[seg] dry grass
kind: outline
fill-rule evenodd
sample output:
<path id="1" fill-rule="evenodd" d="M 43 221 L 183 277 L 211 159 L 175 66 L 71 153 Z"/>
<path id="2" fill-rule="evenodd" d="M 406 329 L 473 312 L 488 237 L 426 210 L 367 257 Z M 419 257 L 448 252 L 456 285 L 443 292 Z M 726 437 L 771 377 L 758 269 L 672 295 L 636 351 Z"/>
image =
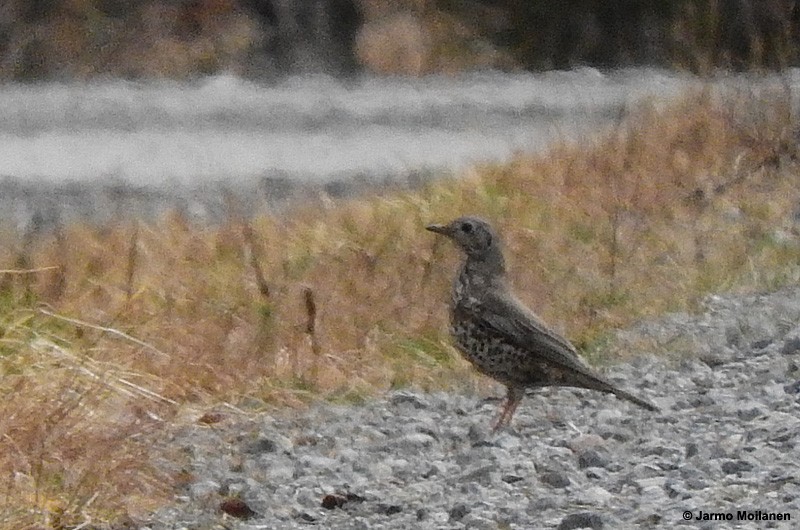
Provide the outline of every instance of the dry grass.
<path id="1" fill-rule="evenodd" d="M 478 381 L 448 345 L 444 328 L 446 295 L 457 252 L 421 228 L 468 212 L 487 216 L 505 234 L 514 282 L 523 298 L 592 355 L 599 355 L 609 330 L 667 310 L 688 309 L 708 291 L 775 287 L 799 278 L 800 250 L 792 222 L 800 200 L 793 124 L 784 94 L 758 99 L 742 94 L 719 103 L 701 92 L 663 110 L 644 105 L 618 127 L 587 146 L 558 145 L 542 156 L 519 157 L 510 165 L 480 167 L 457 181 L 438 182 L 418 191 L 301 207 L 281 217 L 263 216 L 246 225 L 233 214 L 227 226 L 195 227 L 176 214 L 157 223 L 95 227 L 73 225 L 51 236 L 25 241 L 8 232 L 0 235 L 0 365 L 0 527 L 36 524 L 57 528 L 144 510 L 167 498 L 177 478 L 159 476 L 146 444 L 156 429 L 163 431 L 186 407 L 200 410 L 222 402 L 248 408 L 298 404 L 316 398 L 354 401 L 391 387 L 470 388 Z"/>

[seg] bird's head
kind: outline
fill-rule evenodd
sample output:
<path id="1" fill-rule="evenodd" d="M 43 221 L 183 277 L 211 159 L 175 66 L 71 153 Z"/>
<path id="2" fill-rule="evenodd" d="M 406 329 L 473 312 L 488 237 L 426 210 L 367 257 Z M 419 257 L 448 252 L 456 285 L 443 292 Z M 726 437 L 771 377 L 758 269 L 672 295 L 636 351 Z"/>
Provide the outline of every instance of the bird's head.
<path id="1" fill-rule="evenodd" d="M 465 254 L 472 260 L 499 265 L 501 272 L 503 268 L 503 261 L 499 238 L 489 223 L 477 217 L 467 216 L 455 219 L 447 224 L 433 224 L 426 227 L 427 230 L 443 235 L 454 241 Z"/>

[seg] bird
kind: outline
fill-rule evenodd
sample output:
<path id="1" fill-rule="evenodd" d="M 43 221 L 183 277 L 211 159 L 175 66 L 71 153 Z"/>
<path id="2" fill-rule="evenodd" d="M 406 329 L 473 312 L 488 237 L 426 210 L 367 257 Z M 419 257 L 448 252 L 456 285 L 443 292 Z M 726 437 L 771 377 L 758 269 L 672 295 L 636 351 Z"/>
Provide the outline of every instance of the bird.
<path id="1" fill-rule="evenodd" d="M 583 360 L 570 342 L 550 328 L 515 296 L 507 280 L 505 259 L 500 238 L 488 222 L 475 216 L 463 216 L 444 224 L 430 224 L 425 229 L 453 240 L 465 256 L 452 285 L 450 307 L 450 334 L 457 349 L 481 373 L 505 385 L 507 393 L 499 415 L 493 424 L 492 432 L 509 425 L 527 390 L 550 386 L 585 388 L 612 394 L 650 411 L 658 412 L 658 407 L 616 386 L 592 370 Z"/>

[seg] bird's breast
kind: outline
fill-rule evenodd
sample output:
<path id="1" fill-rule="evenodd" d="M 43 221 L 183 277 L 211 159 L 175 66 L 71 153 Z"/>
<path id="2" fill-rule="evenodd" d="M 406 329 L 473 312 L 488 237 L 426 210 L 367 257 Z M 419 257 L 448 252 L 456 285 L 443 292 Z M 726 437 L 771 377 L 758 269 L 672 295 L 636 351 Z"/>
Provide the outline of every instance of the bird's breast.
<path id="1" fill-rule="evenodd" d="M 454 306 L 451 315 L 450 332 L 455 346 L 474 367 L 486 375 L 505 383 L 516 383 L 518 376 L 518 368 L 523 361 L 524 352 L 508 342 L 500 335 L 488 328 L 468 310 L 461 306 Z"/>
<path id="2" fill-rule="evenodd" d="M 456 279 L 452 287 L 451 300 L 451 308 L 455 309 L 458 308 L 468 311 L 475 312 L 480 308 L 481 302 L 480 302 L 482 290 L 482 286 L 481 282 L 476 282 L 474 278 L 471 278 L 467 275 L 462 273 Z"/>

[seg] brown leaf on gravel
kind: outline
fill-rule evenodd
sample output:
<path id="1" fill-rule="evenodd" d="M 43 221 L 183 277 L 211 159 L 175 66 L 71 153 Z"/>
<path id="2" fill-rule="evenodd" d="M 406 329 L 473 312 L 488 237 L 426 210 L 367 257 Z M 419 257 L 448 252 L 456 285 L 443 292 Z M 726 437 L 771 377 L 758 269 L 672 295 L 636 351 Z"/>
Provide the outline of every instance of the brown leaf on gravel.
<path id="1" fill-rule="evenodd" d="M 220 503 L 220 510 L 229 515 L 241 519 L 249 519 L 258 516 L 258 513 L 254 511 L 240 498 L 227 498 Z"/>
<path id="2" fill-rule="evenodd" d="M 197 422 L 208 425 L 215 424 L 220 422 L 224 420 L 224 415 L 220 413 L 214 412 L 207 412 L 198 418 Z"/>

